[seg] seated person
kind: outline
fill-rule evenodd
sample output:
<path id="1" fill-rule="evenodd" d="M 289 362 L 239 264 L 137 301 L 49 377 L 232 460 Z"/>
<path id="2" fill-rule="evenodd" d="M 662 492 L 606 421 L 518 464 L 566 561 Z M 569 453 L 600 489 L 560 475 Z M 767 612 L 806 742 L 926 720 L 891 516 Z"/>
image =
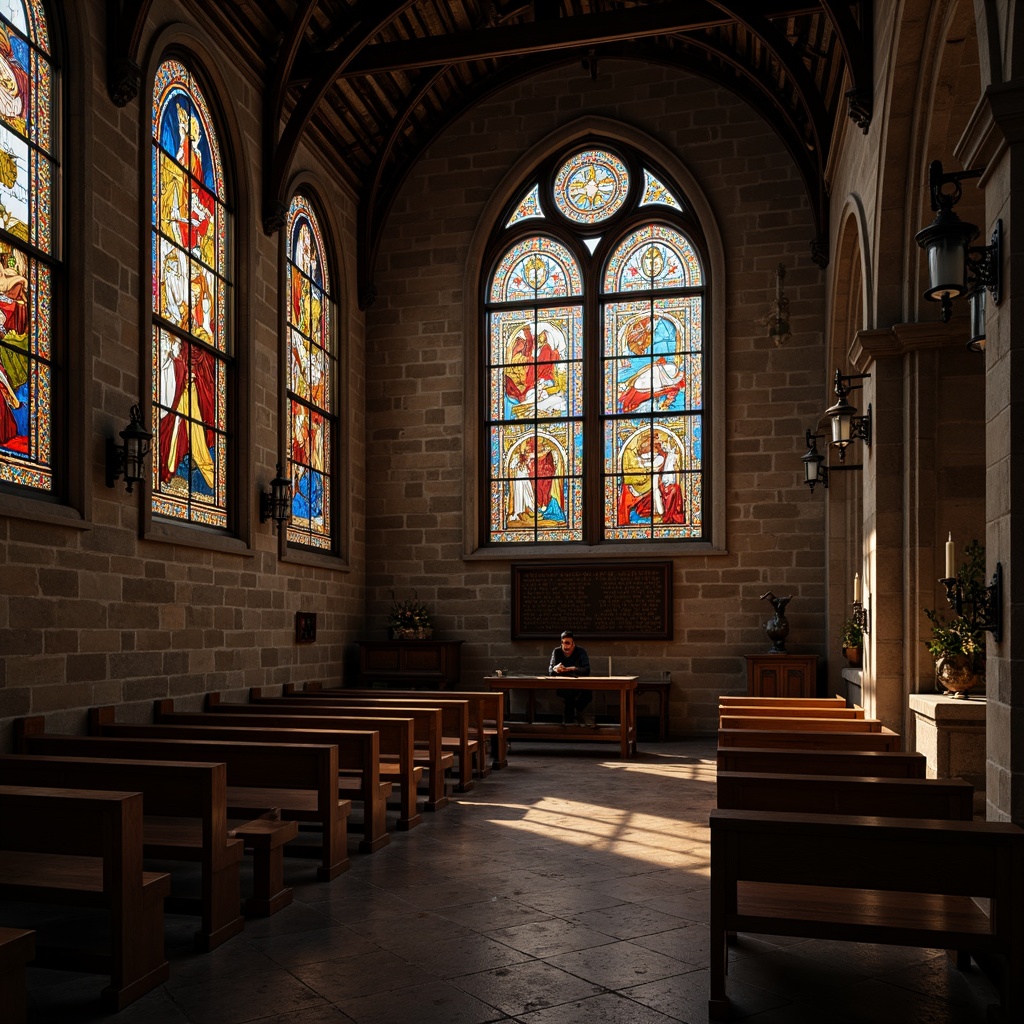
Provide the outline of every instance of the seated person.
<path id="1" fill-rule="evenodd" d="M 585 649 L 576 645 L 572 631 L 566 630 L 561 634 L 560 646 L 554 649 L 551 655 L 548 671 L 548 675 L 590 676 L 589 658 Z M 593 694 L 591 690 L 559 689 L 555 692 L 564 700 L 563 723 L 585 725 L 584 710 L 592 701 Z"/>

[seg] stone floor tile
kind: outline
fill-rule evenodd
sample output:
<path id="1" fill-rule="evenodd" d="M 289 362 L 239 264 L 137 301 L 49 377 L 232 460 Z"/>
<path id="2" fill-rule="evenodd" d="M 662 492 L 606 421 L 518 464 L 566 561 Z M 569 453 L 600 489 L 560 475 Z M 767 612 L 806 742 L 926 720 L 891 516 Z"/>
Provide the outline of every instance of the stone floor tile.
<path id="1" fill-rule="evenodd" d="M 547 958 L 557 954 L 608 944 L 615 940 L 609 935 L 573 922 L 554 918 L 544 921 L 501 929 L 488 933 L 491 937 L 516 949 L 535 957 Z"/>
<path id="2" fill-rule="evenodd" d="M 633 939 L 639 936 L 647 936 L 675 928 L 679 922 L 678 918 L 653 910 L 649 906 L 632 903 L 623 903 L 613 907 L 588 911 L 573 915 L 572 920 L 578 923 L 621 939 Z"/>
<path id="3" fill-rule="evenodd" d="M 540 960 L 532 960 L 527 962 L 486 972 L 467 975 L 451 980 L 452 984 L 510 1015 L 517 1016 L 546 1007 L 579 1000 L 602 991 L 601 987 L 573 976 Z"/>
<path id="4" fill-rule="evenodd" d="M 549 962 L 573 974 L 611 989 L 619 989 L 679 973 L 679 962 L 670 957 L 627 941 L 616 941 L 608 944 L 557 955 L 546 957 Z"/>
<path id="5" fill-rule="evenodd" d="M 411 1024 L 487 1024 L 505 1019 L 505 1015 L 496 1009 L 447 983 L 439 981 L 430 981 L 412 988 L 399 991 L 383 990 L 341 1003 L 340 1008 L 358 1024 L 404 1024 L 407 1020 Z"/>
<path id="6" fill-rule="evenodd" d="M 607 993 L 586 999 L 520 1015 L 517 1019 L 523 1024 L 677 1024 L 680 1018 L 667 1015 L 616 993 Z"/>

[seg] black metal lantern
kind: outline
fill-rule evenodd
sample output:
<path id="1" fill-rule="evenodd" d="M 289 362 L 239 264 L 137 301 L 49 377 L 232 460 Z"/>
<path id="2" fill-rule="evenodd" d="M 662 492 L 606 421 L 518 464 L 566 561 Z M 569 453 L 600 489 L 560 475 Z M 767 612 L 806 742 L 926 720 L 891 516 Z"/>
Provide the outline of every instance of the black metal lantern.
<path id="1" fill-rule="evenodd" d="M 827 490 L 828 484 L 828 467 L 823 465 L 825 459 L 817 450 L 816 441 L 825 436 L 820 434 L 813 434 L 808 427 L 806 434 L 806 442 L 809 450 L 802 456 L 805 476 L 804 481 L 809 487 L 812 493 L 816 484 L 821 483 Z"/>
<path id="2" fill-rule="evenodd" d="M 113 488 L 117 479 L 123 477 L 125 481 L 127 492 L 132 493 L 134 484 L 144 481 L 144 460 L 149 453 L 153 434 L 143 426 L 141 408 L 137 403 L 130 408 L 130 422 L 119 434 L 123 443 L 119 445 L 111 438 L 107 438 L 106 453 L 106 485 Z"/>
<path id="3" fill-rule="evenodd" d="M 853 440 L 862 439 L 869 448 L 871 444 L 871 405 L 863 416 L 859 415 L 857 408 L 850 404 L 847 397 L 850 391 L 861 386 L 850 382 L 868 378 L 870 374 L 843 375 L 836 369 L 834 381 L 834 389 L 838 401 L 825 411 L 824 416 L 831 420 L 832 432 L 831 446 L 838 448 L 841 462 L 845 460 L 846 449 Z"/>
<path id="4" fill-rule="evenodd" d="M 927 255 L 929 283 L 924 295 L 925 300 L 941 302 L 943 322 L 949 322 L 952 314 L 952 299 L 976 294 L 985 288 L 992 293 L 995 301 L 999 301 L 999 271 L 1001 240 L 1001 222 L 997 222 L 990 246 L 970 246 L 980 231 L 976 225 L 962 220 L 952 209 L 962 198 L 962 180 L 981 176 L 984 168 L 944 174 L 940 161 L 932 161 L 929 170 L 929 184 L 931 207 L 936 213 L 935 220 L 916 234 L 916 240 Z M 967 346 L 976 351 L 984 350 L 984 297 L 972 306 L 972 337 Z M 981 324 L 980 335 L 976 329 Z"/>
<path id="5" fill-rule="evenodd" d="M 273 520 L 278 529 L 291 518 L 292 480 L 282 476 L 281 463 L 276 465 L 276 475 L 270 484 L 270 491 L 260 493 L 260 523 Z"/>

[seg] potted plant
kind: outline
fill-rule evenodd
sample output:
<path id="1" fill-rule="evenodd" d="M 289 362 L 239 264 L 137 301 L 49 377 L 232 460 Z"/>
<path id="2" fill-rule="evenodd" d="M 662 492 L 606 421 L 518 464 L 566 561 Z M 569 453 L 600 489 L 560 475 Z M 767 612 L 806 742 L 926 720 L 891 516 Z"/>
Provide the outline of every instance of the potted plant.
<path id="1" fill-rule="evenodd" d="M 842 626 L 841 643 L 844 655 L 851 666 L 860 666 L 862 657 L 863 631 L 858 621 L 852 618 L 847 618 Z"/>
<path id="2" fill-rule="evenodd" d="M 432 630 L 429 612 L 424 604 L 417 600 L 407 600 L 402 602 L 394 601 L 389 614 L 388 625 L 392 639 L 429 639 L 432 635 Z"/>
<path id="3" fill-rule="evenodd" d="M 935 660 L 937 681 L 949 695 L 964 698 L 968 690 L 984 682 L 985 666 L 985 632 L 977 624 L 978 611 L 985 606 L 985 548 L 976 540 L 972 540 L 965 549 L 966 561 L 957 569 L 955 577 L 960 597 L 956 614 L 947 621 L 936 609 L 923 609 L 931 624 L 931 638 L 925 641 L 926 647 Z"/>

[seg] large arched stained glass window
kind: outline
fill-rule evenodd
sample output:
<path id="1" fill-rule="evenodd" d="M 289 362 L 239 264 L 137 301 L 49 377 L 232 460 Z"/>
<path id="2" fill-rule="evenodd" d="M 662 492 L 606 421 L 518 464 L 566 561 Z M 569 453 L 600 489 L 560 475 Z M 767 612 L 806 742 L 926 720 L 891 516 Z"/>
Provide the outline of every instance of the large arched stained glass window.
<path id="1" fill-rule="evenodd" d="M 315 212 L 306 198 L 300 195 L 292 200 L 287 219 L 288 329 L 287 377 L 289 474 L 292 480 L 292 519 L 288 532 L 288 542 L 317 550 L 330 550 L 334 544 L 331 519 L 334 452 L 337 444 L 335 407 L 336 357 L 330 284 L 324 242 Z"/>
<path id="2" fill-rule="evenodd" d="M 53 431 L 54 343 L 53 318 L 59 238 L 53 218 L 58 206 L 58 79 L 51 58 L 50 36 L 42 0 L 0 0 L 0 481 L 46 493 L 55 490 Z"/>
<path id="3" fill-rule="evenodd" d="M 703 449 L 706 279 L 694 234 L 697 227 L 680 193 L 633 155 L 596 145 L 581 147 L 546 164 L 524 187 L 494 236 L 493 260 L 486 282 L 487 445 L 488 513 L 485 534 L 488 543 L 704 540 L 705 453 Z"/>
<path id="4" fill-rule="evenodd" d="M 190 71 L 178 60 L 166 60 L 157 70 L 152 107 L 152 180 L 153 276 L 152 399 L 154 443 L 152 512 L 174 520 L 221 528 L 228 526 L 228 381 L 232 352 L 228 319 L 230 283 L 228 275 L 229 215 L 225 206 L 225 187 L 217 136 L 207 103 Z"/>

